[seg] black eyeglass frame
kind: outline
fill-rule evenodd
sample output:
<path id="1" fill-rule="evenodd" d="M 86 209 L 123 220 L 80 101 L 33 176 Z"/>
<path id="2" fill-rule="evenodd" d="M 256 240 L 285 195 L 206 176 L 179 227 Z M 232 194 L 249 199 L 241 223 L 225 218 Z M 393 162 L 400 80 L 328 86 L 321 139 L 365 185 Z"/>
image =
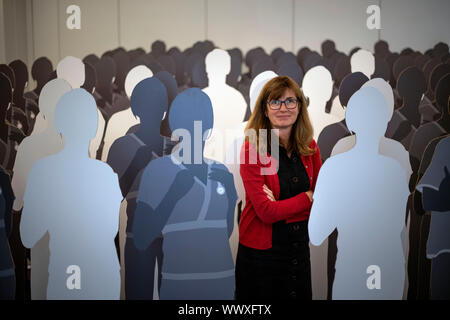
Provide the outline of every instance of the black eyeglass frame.
<path id="1" fill-rule="evenodd" d="M 288 98 L 289 99 L 283 100 L 274 99 L 267 101 L 267 105 L 268 105 L 270 109 L 276 111 L 276 110 L 280 110 L 284 102 L 286 109 L 291 110 L 293 110 L 298 107 L 301 101 L 301 99 L 297 98 L 296 99 Z M 291 100 L 294 100 L 296 103 L 295 107 L 291 108 L 288 107 L 287 102 L 287 101 Z M 280 103 L 279 107 L 277 108 L 275 108 L 271 107 L 271 102 L 273 101 L 279 101 Z"/>

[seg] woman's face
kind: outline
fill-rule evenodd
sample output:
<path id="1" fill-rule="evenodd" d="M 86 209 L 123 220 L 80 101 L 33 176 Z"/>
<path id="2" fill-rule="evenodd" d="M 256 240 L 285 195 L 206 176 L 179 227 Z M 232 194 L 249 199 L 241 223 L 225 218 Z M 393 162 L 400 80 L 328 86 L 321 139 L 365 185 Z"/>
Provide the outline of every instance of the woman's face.
<path id="1" fill-rule="evenodd" d="M 296 121 L 299 113 L 299 104 L 297 101 L 297 97 L 292 89 L 287 88 L 282 96 L 276 100 L 284 101 L 287 103 L 282 103 L 278 110 L 274 110 L 270 106 L 270 99 L 266 105 L 266 114 L 269 119 L 273 129 L 284 129 L 291 128 Z M 296 101 L 295 103 L 296 107 L 292 109 L 288 108 L 290 101 L 291 107 L 293 104 L 292 100 Z"/>

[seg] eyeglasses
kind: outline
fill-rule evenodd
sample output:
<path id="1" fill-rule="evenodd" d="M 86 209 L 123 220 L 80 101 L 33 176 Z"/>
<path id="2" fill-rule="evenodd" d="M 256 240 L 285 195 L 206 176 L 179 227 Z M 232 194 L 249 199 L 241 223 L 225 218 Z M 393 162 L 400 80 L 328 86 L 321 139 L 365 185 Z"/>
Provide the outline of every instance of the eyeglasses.
<path id="1" fill-rule="evenodd" d="M 268 101 L 268 105 L 271 110 L 277 110 L 281 109 L 282 104 L 284 103 L 287 109 L 295 109 L 300 101 L 297 97 L 297 99 L 290 98 L 283 101 L 284 100 L 278 100 L 276 99 Z"/>

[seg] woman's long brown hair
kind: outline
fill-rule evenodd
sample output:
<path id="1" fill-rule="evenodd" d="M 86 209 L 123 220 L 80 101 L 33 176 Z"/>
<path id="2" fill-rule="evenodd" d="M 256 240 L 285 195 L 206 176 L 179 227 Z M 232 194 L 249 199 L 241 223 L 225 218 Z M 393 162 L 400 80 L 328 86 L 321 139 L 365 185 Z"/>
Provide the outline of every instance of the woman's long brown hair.
<path id="1" fill-rule="evenodd" d="M 254 112 L 251 115 L 245 130 L 252 129 L 256 132 L 256 142 L 254 136 L 250 135 L 246 136 L 246 140 L 257 146 L 260 151 L 266 151 L 270 153 L 271 147 L 271 131 L 272 127 L 269 118 L 265 116 L 267 108 L 267 101 L 274 99 L 279 99 L 284 93 L 286 89 L 291 89 L 299 100 L 299 114 L 296 121 L 293 125 L 288 148 L 297 152 L 301 155 L 312 155 L 316 150 L 309 148 L 313 135 L 313 128 L 308 113 L 306 100 L 302 91 L 295 81 L 287 76 L 279 76 L 268 81 L 263 88 L 255 104 Z M 267 129 L 267 142 L 260 138 L 260 129 Z M 265 145 L 259 145 L 260 142 Z"/>

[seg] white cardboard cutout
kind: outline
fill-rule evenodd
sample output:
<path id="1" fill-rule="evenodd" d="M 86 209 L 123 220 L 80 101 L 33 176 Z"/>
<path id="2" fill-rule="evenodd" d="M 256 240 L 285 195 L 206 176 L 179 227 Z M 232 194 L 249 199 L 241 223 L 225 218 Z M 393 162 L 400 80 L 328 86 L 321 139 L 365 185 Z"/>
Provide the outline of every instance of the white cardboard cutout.
<path id="1" fill-rule="evenodd" d="M 233 138 L 230 144 L 227 140 L 227 150 L 224 164 L 233 175 L 234 183 L 238 197 L 237 204 L 242 200 L 241 210 L 243 211 L 245 204 L 245 190 L 240 172 L 240 153 L 241 147 L 244 141 L 244 132 L 248 122 L 247 120 L 237 126 L 232 130 L 233 134 Z M 256 76 L 251 83 L 249 92 L 250 98 L 250 106 L 251 112 L 253 112 L 257 98 L 265 84 L 270 80 L 278 76 L 274 71 L 265 71 Z M 239 231 L 237 218 L 238 210 L 238 206 L 236 205 L 234 224 L 233 232 L 230 238 L 230 246 L 234 262 L 235 264 L 239 240 Z"/>
<path id="2" fill-rule="evenodd" d="M 366 50 L 362 49 L 361 49 L 354 53 L 351 57 L 351 69 L 352 73 L 358 72 L 362 72 L 364 74 L 370 79 L 372 75 L 375 71 L 375 59 L 372 53 Z"/>
<path id="3" fill-rule="evenodd" d="M 106 162 L 111 145 L 113 144 L 115 140 L 125 135 L 130 128 L 140 123 L 139 118 L 134 116 L 130 107 L 114 114 L 109 121 L 104 140 L 104 145 L 101 160 Z M 147 67 L 143 65 L 139 65 L 130 70 L 127 75 L 125 81 L 125 91 L 129 99 L 135 87 L 140 81 L 153 76 L 152 71 Z"/>
<path id="4" fill-rule="evenodd" d="M 331 110 L 330 109 L 330 114 L 334 116 L 338 121 L 336 122 L 339 122 L 345 119 L 345 110 L 342 106 L 340 102 L 339 95 L 337 95 L 333 100 Z"/>
<path id="5" fill-rule="evenodd" d="M 243 122 L 247 108 L 247 104 L 241 93 L 237 90 L 226 84 L 226 78 L 230 71 L 231 59 L 228 52 L 220 49 L 215 49 L 206 55 L 205 64 L 209 82 L 208 87 L 202 90 L 209 96 L 212 103 L 214 116 L 214 126 L 210 138 L 206 141 L 204 155 L 207 158 L 215 160 L 223 163 L 225 158 L 226 146 L 225 130 L 233 128 Z"/>
<path id="6" fill-rule="evenodd" d="M 12 182 L 12 187 L 16 198 L 13 207 L 15 211 L 20 211 L 23 206 L 23 199 L 27 182 L 28 176 L 35 162 L 43 158 L 60 152 L 64 146 L 64 141 L 54 125 L 54 110 L 58 101 L 63 95 L 71 90 L 70 86 L 65 80 L 59 79 L 54 79 L 46 84 L 43 88 L 39 98 L 40 114 L 44 116 L 42 124 L 45 125 L 39 133 L 34 133 L 23 140 L 18 149 L 14 166 L 14 174 Z M 31 299 L 38 300 L 46 299 L 48 276 L 49 250 L 49 240 L 48 235 L 44 235 L 31 249 Z M 22 219 L 30 219 L 24 214 L 27 213 L 33 215 L 32 208 L 22 214 Z"/>
<path id="7" fill-rule="evenodd" d="M 321 131 L 327 126 L 340 120 L 333 115 L 325 112 L 325 108 L 327 101 L 331 98 L 333 82 L 330 72 L 324 66 L 317 66 L 310 69 L 304 76 L 302 88 L 305 96 L 309 98 L 308 113 L 314 129 L 314 139 L 317 141 Z"/>
<path id="8" fill-rule="evenodd" d="M 58 63 L 57 70 L 57 77 L 65 80 L 71 85 L 72 89 L 76 89 L 81 87 L 84 83 L 85 79 L 85 66 L 82 60 L 78 58 L 70 56 L 67 56 Z M 105 125 L 105 121 L 101 112 L 97 107 L 97 116 L 98 122 L 97 131 L 95 137 L 91 141 L 89 149 L 89 156 L 94 159 L 96 158 L 96 153 L 101 143 L 103 132 Z M 35 127 L 38 133 L 41 129 L 41 123 L 42 119 L 38 115 L 36 122 Z"/>
<path id="9" fill-rule="evenodd" d="M 55 110 L 55 126 L 65 139 L 65 147 L 60 153 L 42 159 L 35 163 L 30 173 L 24 198 L 24 207 L 20 230 L 22 241 L 26 247 L 32 247 L 48 230 L 50 241 L 50 263 L 48 268 L 49 276 L 47 292 L 47 299 L 120 299 L 120 268 L 114 243 L 114 238 L 118 231 L 119 209 L 122 198 L 117 176 L 107 164 L 88 158 L 87 152 L 89 141 L 95 134 L 97 125 L 96 112 L 97 107 L 94 98 L 83 89 L 75 89 L 65 94 L 59 101 Z M 82 125 L 85 130 L 78 130 Z"/>
<path id="10" fill-rule="evenodd" d="M 333 299 L 402 299 L 405 275 L 405 258 L 400 236 L 405 224 L 404 216 L 409 190 L 404 171 L 398 162 L 378 153 L 379 143 L 386 129 L 388 121 L 388 109 L 385 97 L 374 87 L 365 87 L 353 95 L 348 104 L 346 112 L 346 120 L 348 127 L 357 134 L 357 145 L 347 152 L 328 159 L 322 167 L 318 177 L 308 226 L 310 239 L 313 245 L 319 245 L 337 228 L 338 232 L 337 247 L 336 273 L 333 287 Z M 341 187 L 345 180 L 345 188 Z"/>

